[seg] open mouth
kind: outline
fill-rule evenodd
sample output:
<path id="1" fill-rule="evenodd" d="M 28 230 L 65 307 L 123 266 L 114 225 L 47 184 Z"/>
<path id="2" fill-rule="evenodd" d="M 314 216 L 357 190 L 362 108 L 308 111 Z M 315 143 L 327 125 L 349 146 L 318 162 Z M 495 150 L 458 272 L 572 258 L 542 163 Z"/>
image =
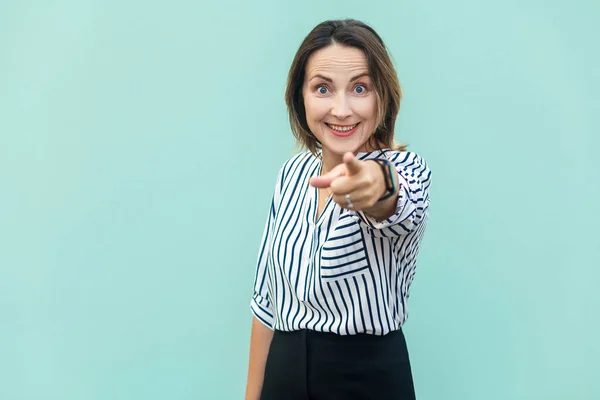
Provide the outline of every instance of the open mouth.
<path id="1" fill-rule="evenodd" d="M 337 136 L 348 136 L 352 134 L 360 123 L 358 123 L 351 125 L 338 125 L 326 123 L 324 124 Z"/>

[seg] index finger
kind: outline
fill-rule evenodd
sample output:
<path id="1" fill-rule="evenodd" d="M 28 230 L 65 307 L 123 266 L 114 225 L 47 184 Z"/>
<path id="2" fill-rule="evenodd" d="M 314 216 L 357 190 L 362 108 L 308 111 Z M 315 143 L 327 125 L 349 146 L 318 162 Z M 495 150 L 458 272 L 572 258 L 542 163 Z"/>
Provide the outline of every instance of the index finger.
<path id="1" fill-rule="evenodd" d="M 357 159 L 353 153 L 349 152 L 348 152 L 344 154 L 343 160 L 349 175 L 354 175 L 358 174 L 361 170 L 363 166 L 361 160 Z"/>

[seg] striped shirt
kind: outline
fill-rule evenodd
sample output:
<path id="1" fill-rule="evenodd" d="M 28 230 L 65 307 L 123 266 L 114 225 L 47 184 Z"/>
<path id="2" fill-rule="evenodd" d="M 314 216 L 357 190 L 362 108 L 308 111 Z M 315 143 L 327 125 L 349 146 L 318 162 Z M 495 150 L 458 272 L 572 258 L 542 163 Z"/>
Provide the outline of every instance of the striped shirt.
<path id="1" fill-rule="evenodd" d="M 395 215 L 381 222 L 359 211 L 343 209 L 329 198 L 317 220 L 318 190 L 308 184 L 309 178 L 320 175 L 322 163 L 320 157 L 307 152 L 295 155 L 280 169 L 259 251 L 251 307 L 254 316 L 271 329 L 286 331 L 305 329 L 348 335 L 363 333 L 382 335 L 400 328 L 407 319 L 407 301 L 428 216 L 429 192 L 431 173 L 424 159 L 412 152 L 400 152 L 387 149 L 382 151 L 357 153 L 357 158 L 363 160 L 379 158 L 386 158 L 394 164 L 398 173 L 400 187 Z"/>

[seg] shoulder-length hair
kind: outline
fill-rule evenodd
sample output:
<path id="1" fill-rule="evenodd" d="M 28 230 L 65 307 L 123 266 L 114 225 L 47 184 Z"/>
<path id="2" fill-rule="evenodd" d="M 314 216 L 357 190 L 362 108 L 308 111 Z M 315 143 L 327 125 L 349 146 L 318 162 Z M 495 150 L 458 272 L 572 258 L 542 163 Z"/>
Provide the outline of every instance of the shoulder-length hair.
<path id="1" fill-rule="evenodd" d="M 406 149 L 406 144 L 395 144 L 394 139 L 394 125 L 398 114 L 402 92 L 396 71 L 383 41 L 373 28 L 362 22 L 352 19 L 324 21 L 315 27 L 306 37 L 299 48 L 292 63 L 288 76 L 285 97 L 291 128 L 299 146 L 306 148 L 314 154 L 321 148 L 321 144 L 310 130 L 307 124 L 302 90 L 304 83 L 306 66 L 311 55 L 316 51 L 333 44 L 338 44 L 360 49 L 364 52 L 368 66 L 368 72 L 374 85 L 377 96 L 377 117 L 376 129 L 370 140 L 373 147 L 379 149 L 381 145 L 386 148 L 402 151 Z"/>

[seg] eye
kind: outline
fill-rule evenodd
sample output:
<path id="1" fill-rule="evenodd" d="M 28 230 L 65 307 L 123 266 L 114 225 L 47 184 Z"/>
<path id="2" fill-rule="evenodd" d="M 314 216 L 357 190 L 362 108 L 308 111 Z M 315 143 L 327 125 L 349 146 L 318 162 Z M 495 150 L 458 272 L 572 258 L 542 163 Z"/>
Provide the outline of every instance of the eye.
<path id="1" fill-rule="evenodd" d="M 317 90 L 319 93 L 320 94 L 327 94 L 328 90 L 327 87 L 323 86 L 319 86 L 318 85 Z"/>
<path id="2" fill-rule="evenodd" d="M 362 94 L 366 92 L 366 86 L 361 84 L 362 85 L 357 85 L 354 89 L 356 94 Z"/>

